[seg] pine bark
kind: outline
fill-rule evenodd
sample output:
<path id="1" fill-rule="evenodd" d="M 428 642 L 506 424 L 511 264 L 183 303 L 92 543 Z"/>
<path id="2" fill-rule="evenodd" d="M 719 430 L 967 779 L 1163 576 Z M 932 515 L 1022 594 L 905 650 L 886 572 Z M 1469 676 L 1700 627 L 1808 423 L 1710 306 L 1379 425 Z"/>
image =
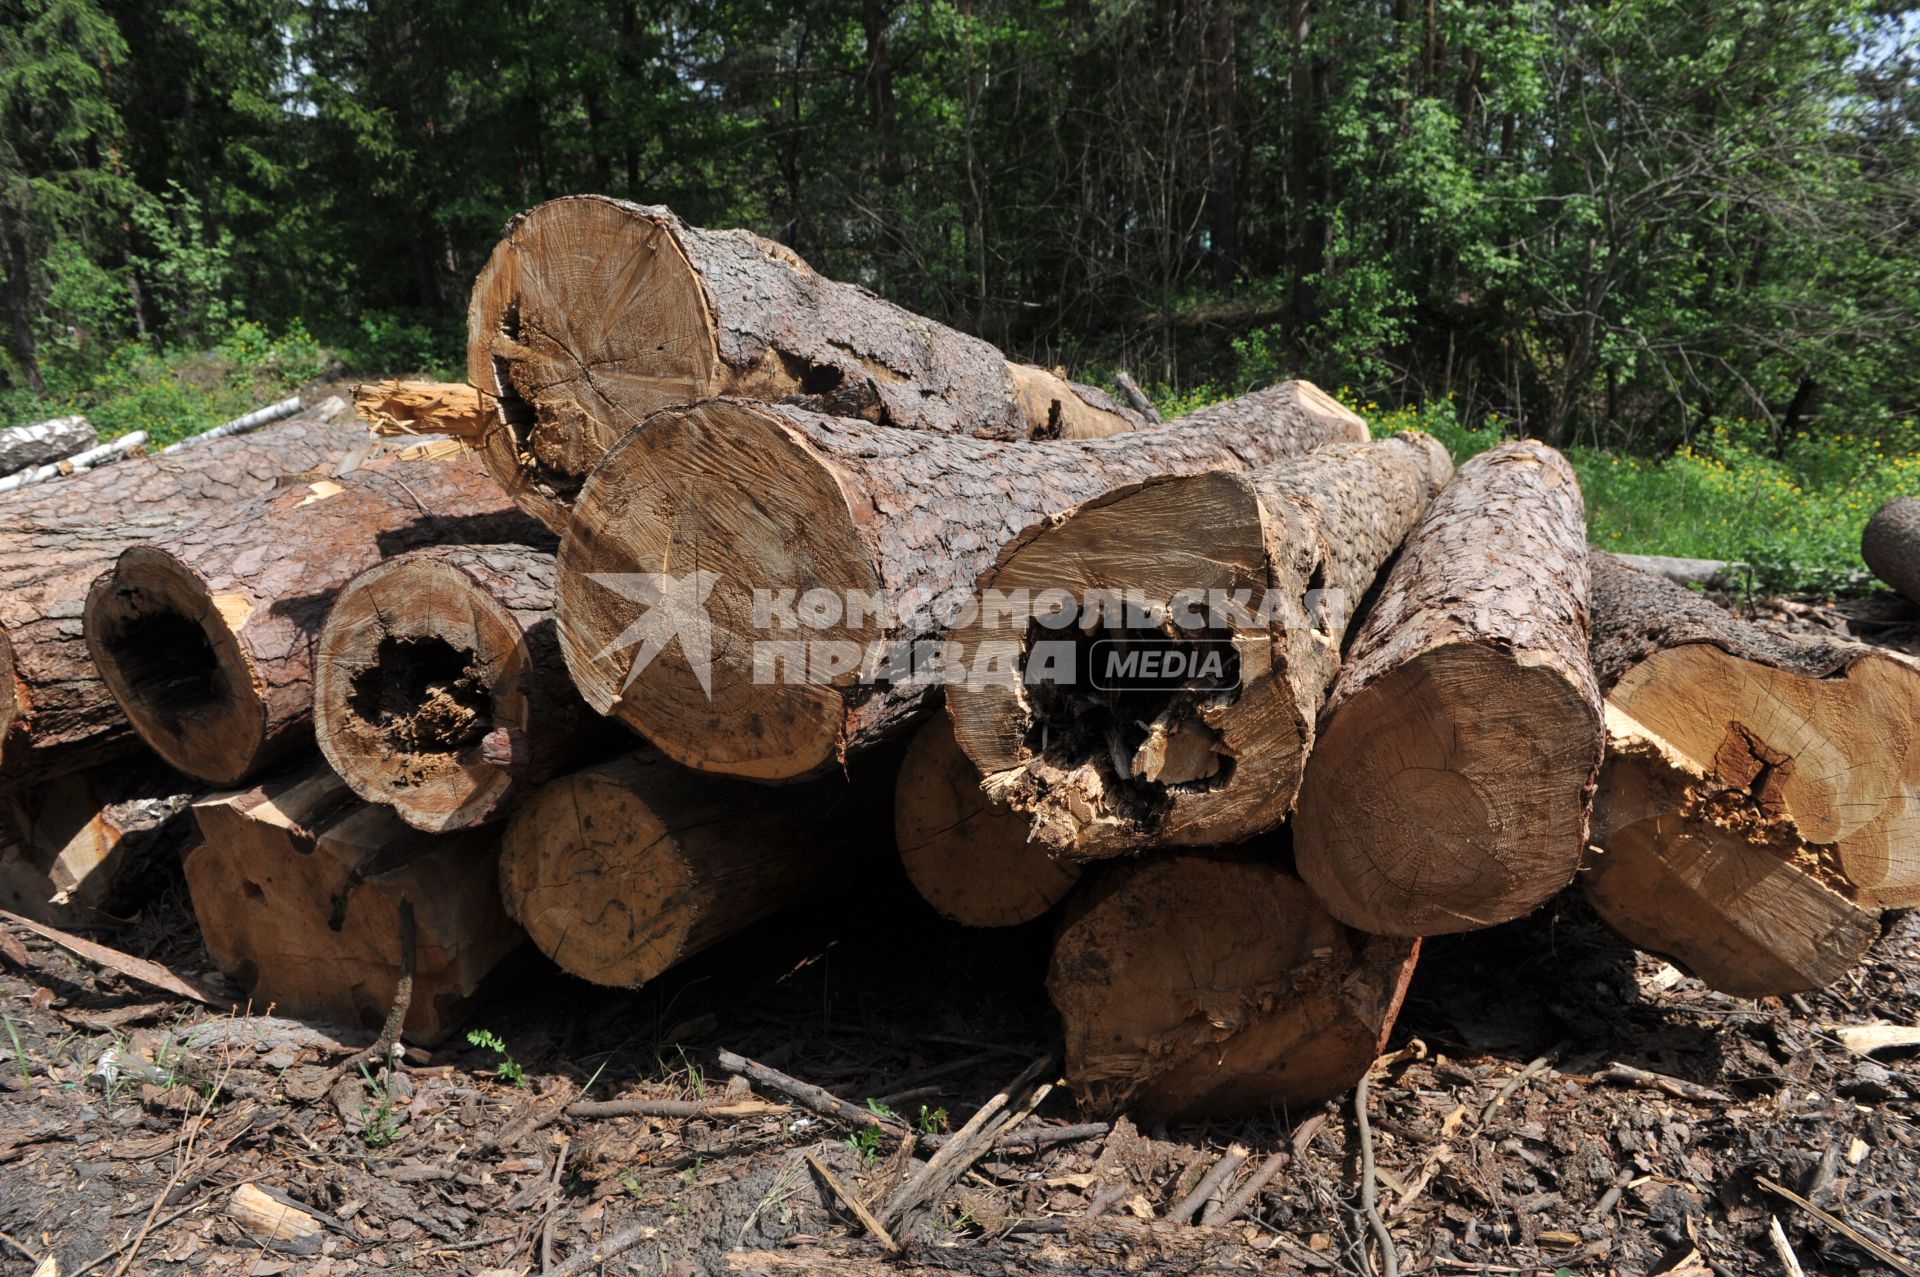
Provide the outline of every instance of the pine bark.
<path id="1" fill-rule="evenodd" d="M 1859 645 L 1789 635 L 1744 621 L 1700 596 L 1597 551 L 1593 553 L 1593 661 L 1606 702 L 1609 756 L 1595 804 L 1594 844 L 1582 885 L 1602 916 L 1631 943 L 1674 959 L 1718 990 L 1743 996 L 1781 995 L 1830 984 L 1861 958 L 1877 934 L 1878 909 L 1920 904 L 1920 753 L 1911 728 L 1920 718 L 1920 666 L 1895 654 Z"/>
<path id="2" fill-rule="evenodd" d="M 207 951 L 216 964 L 248 988 L 254 1008 L 356 1028 L 378 1029 L 390 1011 L 403 969 L 401 907 L 408 904 L 414 917 L 412 994 L 402 1031 L 409 1041 L 432 1046 L 454 1030 L 486 974 L 525 939 L 499 906 L 495 873 L 497 838 L 482 829 L 438 837 L 412 830 L 382 808 L 360 802 L 326 766 L 316 761 L 245 790 L 207 798 L 193 806 L 201 840 L 183 862 L 189 891 Z"/>
<path id="3" fill-rule="evenodd" d="M 1920 605 L 1920 497 L 1898 497 L 1883 504 L 1870 519 L 1862 534 L 1862 557 L 1874 575 L 1912 602 Z"/>
<path id="4" fill-rule="evenodd" d="M 1010 365 L 995 347 L 896 307 L 858 287 L 824 279 L 787 248 L 744 231 L 711 231 L 688 226 L 667 209 L 596 196 L 573 196 L 543 204 L 512 220 L 474 286 L 469 311 L 468 379 L 497 404 L 483 447 L 491 472 L 527 511 L 560 532 L 585 475 L 617 438 L 658 408 L 718 396 L 803 400 L 824 411 L 907 429 L 1001 439 L 1098 436 L 1145 424 L 1136 412 L 1041 369 Z"/>
<path id="5" fill-rule="evenodd" d="M 1044 846 L 1030 840 L 1026 818 L 982 793 L 979 774 L 955 741 L 950 719 L 936 713 L 915 734 L 904 754 L 894 791 L 894 839 L 906 874 L 923 899 L 948 919 L 972 927 L 1008 927 L 1042 917 L 1070 893 L 1081 872 L 1078 866 L 1053 859 Z"/>
<path id="6" fill-rule="evenodd" d="M 1443 446 L 1423 434 L 1382 441 L 1332 444 L 1247 474 L 1216 473 L 1168 479 L 1114 491 L 1032 528 L 1008 545 L 981 582 L 983 590 L 1068 590 L 1087 613 L 1103 598 L 1137 602 L 1135 617 L 1109 616 L 1072 638 L 1082 654 L 1061 682 L 1038 666 L 1052 660 L 1052 649 L 984 611 L 953 637 L 967 651 L 996 639 L 1018 647 L 1017 677 L 951 687 L 947 698 L 957 737 L 992 796 L 1030 817 L 1034 839 L 1061 857 L 1088 861 L 1157 846 L 1219 845 L 1241 841 L 1284 821 L 1293 808 L 1320 708 L 1339 665 L 1341 646 L 1356 607 L 1453 469 Z M 1096 668 L 1115 654 L 1184 652 L 1219 654 L 1225 674 L 1204 668 L 1152 690 L 1119 683 Z"/>
<path id="7" fill-rule="evenodd" d="M 316 647 L 314 693 L 315 734 L 323 754 L 360 798 L 390 807 L 408 824 L 431 833 L 459 829 L 504 817 L 535 785 L 587 759 L 611 734 L 573 688 L 560 653 L 554 615 L 554 555 L 549 545 L 443 545 L 409 552 L 363 572 L 346 585 L 331 608 Z"/>
<path id="8" fill-rule="evenodd" d="M 135 749 L 138 739 L 93 664 L 82 633 L 82 614 L 88 589 L 125 549 L 235 501 L 271 493 L 285 475 L 348 470 L 367 452 L 367 442 L 354 431 L 306 419 L 210 444 L 189 453 L 131 460 L 0 499 L 0 659 L 0 788 L 74 772 Z"/>
<path id="9" fill-rule="evenodd" d="M 1417 958 L 1418 940 L 1362 936 L 1334 920 L 1300 880 L 1257 855 L 1234 859 L 1182 852 L 1112 866 L 1072 900 L 1053 953 L 1047 988 L 1066 1026 L 1066 1075 L 1083 1108 L 1100 1115 L 1128 1111 L 1140 1121 L 1232 1117 L 1276 1111 L 1301 1113 L 1351 1089 L 1384 1047 Z"/>
<path id="10" fill-rule="evenodd" d="M 884 428 L 791 406 L 720 400 L 660 413 L 609 452 L 584 488 L 560 556 L 559 611 L 562 646 L 576 684 L 595 710 L 618 717 L 686 766 L 766 780 L 788 780 L 814 774 L 908 726 L 939 684 L 856 678 L 862 661 L 900 663 L 937 645 L 1002 546 L 1028 526 L 1117 487 L 1166 475 L 1252 469 L 1331 441 L 1366 437 L 1364 423 L 1303 383 L 1289 383 L 1149 430 L 1098 440 L 1008 444 Z M 648 573 L 674 579 L 684 596 L 634 626 L 665 582 Z M 812 598 L 835 612 L 817 627 L 785 606 Z M 665 648 L 676 618 L 688 622 Z M 849 595 L 868 600 L 852 616 Z"/>
<path id="11" fill-rule="evenodd" d="M 1568 884 L 1579 865 L 1603 742 L 1600 699 L 1589 658 L 1588 564 L 1582 503 L 1576 477 L 1560 454 L 1538 443 L 1501 445 L 1464 463 L 1409 537 L 1354 639 L 1325 706 L 1298 802 L 1294 846 L 1301 875 L 1341 921 L 1376 934 L 1429 935 L 1488 926 L 1523 915 Z"/>
<path id="12" fill-rule="evenodd" d="M 386 557 L 428 544 L 507 541 L 542 536 L 469 455 L 441 462 L 397 458 L 362 468 L 338 480 L 316 480 L 236 504 L 123 551 L 89 592 L 83 625 L 93 662 L 141 739 L 179 770 L 215 784 L 236 784 L 311 740 L 314 644 L 328 609 L 345 582 Z"/>
<path id="13" fill-rule="evenodd" d="M 52 463 L 92 447 L 97 441 L 96 432 L 84 416 L 69 416 L 0 429 L 0 475 L 8 475 L 25 468 Z"/>
<path id="14" fill-rule="evenodd" d="M 773 791 L 737 781 L 691 775 L 649 749 L 554 780 L 537 790 L 506 825 L 500 867 L 502 900 L 543 953 L 573 976 L 612 987 L 638 987 L 710 945 L 828 886 L 846 865 L 852 809 L 847 782 L 834 778 Z"/>

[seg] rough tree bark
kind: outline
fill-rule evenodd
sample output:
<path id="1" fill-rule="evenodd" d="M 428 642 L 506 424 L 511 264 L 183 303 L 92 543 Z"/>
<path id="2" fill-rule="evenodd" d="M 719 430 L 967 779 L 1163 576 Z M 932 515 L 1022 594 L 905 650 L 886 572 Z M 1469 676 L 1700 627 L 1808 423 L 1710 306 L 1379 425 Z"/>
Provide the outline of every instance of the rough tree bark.
<path id="1" fill-rule="evenodd" d="M 1882 650 L 1787 635 L 1742 621 L 1710 601 L 1595 550 L 1593 557 L 1593 663 L 1606 699 L 1608 755 L 1595 804 L 1593 842 L 1582 884 L 1600 915 L 1633 944 L 1675 959 L 1716 989 L 1741 996 L 1782 995 L 1830 984 L 1861 958 L 1877 934 L 1877 910 L 1920 904 L 1920 748 L 1912 729 L 1920 717 L 1920 665 Z"/>
<path id="2" fill-rule="evenodd" d="M 408 828 L 386 810 L 358 801 L 330 769 L 316 762 L 243 791 L 206 798 L 193 808 L 202 841 L 184 859 L 191 900 L 210 957 L 249 989 L 256 1012 L 272 1004 L 279 1013 L 360 1028 L 380 1028 L 391 1007 L 403 968 L 400 911 L 405 901 L 414 913 L 413 987 L 403 1032 L 410 1041 L 432 1046 L 455 1029 L 482 978 L 525 938 L 500 909 L 495 876 L 497 838 L 482 830 L 435 837 Z"/>
<path id="3" fill-rule="evenodd" d="M 431 544 L 506 541 L 544 535 L 512 505 L 474 459 L 464 455 L 442 462 L 396 459 L 364 467 L 339 480 L 317 480 L 228 506 L 209 517 L 126 549 L 89 592 L 83 623 L 89 652 L 113 696 L 142 740 L 181 771 L 213 783 L 234 785 L 308 739 L 311 723 L 313 646 L 328 608 L 341 587 L 359 572 L 401 551 Z"/>
<path id="4" fill-rule="evenodd" d="M 1874 513 L 1862 533 L 1862 556 L 1874 575 L 1911 601 L 1920 605 L 1920 497 L 1899 497 L 1885 503 Z"/>
<path id="5" fill-rule="evenodd" d="M 344 471 L 367 453 L 367 442 L 351 431 L 308 419 L 217 442 L 179 456 L 135 460 L 0 499 L 0 698 L 0 788 L 82 769 L 132 749 L 138 740 L 94 667 L 82 634 L 81 616 L 88 589 L 127 547 L 236 500 L 270 493 L 286 474 Z"/>
<path id="6" fill-rule="evenodd" d="M 951 920 L 973 927 L 1013 926 L 1043 916 L 1066 896 L 1080 875 L 1079 867 L 1051 859 L 1045 848 L 1029 839 L 1028 820 L 982 793 L 979 774 L 956 743 L 950 719 L 937 713 L 918 730 L 904 754 L 894 793 L 895 842 L 909 880 L 927 903 Z"/>
<path id="7" fill-rule="evenodd" d="M 1465 462 L 1410 536 L 1353 642 L 1325 706 L 1298 803 L 1294 843 L 1300 873 L 1338 919 L 1372 933 L 1424 936 L 1488 926 L 1527 913 L 1569 883 L 1580 862 L 1603 740 L 1600 700 L 1589 660 L 1588 568 L 1583 511 L 1577 479 L 1560 454 L 1540 444 L 1511 442 Z"/>
<path id="8" fill-rule="evenodd" d="M 603 986 L 637 987 L 711 944 L 830 885 L 851 844 L 849 785 L 836 777 L 772 792 L 743 782 L 691 775 L 649 749 L 554 780 L 538 789 L 506 825 L 500 867 L 502 899 L 544 954 L 570 973 Z"/>
<path id="9" fill-rule="evenodd" d="M 983 590 L 1067 590 L 1088 614 L 1098 602 L 1135 603 L 1132 616 L 1111 614 L 1050 640 L 983 611 L 952 636 L 967 651 L 998 638 L 1020 651 L 1007 678 L 947 689 L 955 733 L 993 797 L 1030 816 L 1033 836 L 1056 854 L 1083 861 L 1161 845 L 1217 845 L 1241 841 L 1284 821 L 1293 807 L 1321 705 L 1339 665 L 1341 645 L 1358 603 L 1453 470 L 1444 447 L 1423 434 L 1381 441 L 1333 444 L 1247 474 L 1216 473 L 1162 480 L 1110 492 L 1013 540 L 981 581 Z M 1113 677 L 1118 663 L 1142 656 L 1192 659 L 1195 668 L 1149 685 Z M 1073 646 L 1074 661 L 1054 664 L 1062 640 Z M 1048 665 L 1071 675 L 1055 682 Z"/>
<path id="10" fill-rule="evenodd" d="M 787 248 L 744 231 L 710 231 L 688 226 L 668 210 L 599 196 L 573 196 L 540 205 L 510 222 L 474 287 L 469 309 L 468 380 L 497 403 L 483 447 L 491 472 L 527 510 L 559 532 L 583 478 L 616 439 L 658 408 L 722 395 L 778 400 L 800 395 L 822 410 L 904 428 L 991 438 L 1094 437 L 1144 425 L 1138 414 L 1045 370 L 1009 364 L 993 346 L 910 313 L 857 287 L 822 278 Z"/>
<path id="11" fill-rule="evenodd" d="M 610 450 L 585 486 L 560 555 L 559 618 L 567 665 L 590 706 L 618 717 L 687 766 L 769 780 L 804 778 L 907 726 L 938 684 L 925 678 L 886 684 L 858 677 L 862 665 L 884 655 L 893 668 L 940 637 L 1002 545 L 1028 525 L 1120 485 L 1169 474 L 1251 469 L 1333 440 L 1365 438 L 1365 423 L 1297 381 L 1151 429 L 1100 440 L 1007 444 L 883 428 L 790 406 L 722 400 L 661 412 Z"/>
<path id="12" fill-rule="evenodd" d="M 554 558 L 548 545 L 442 545 L 410 552 L 372 568 L 349 581 L 331 608 L 315 649 L 314 732 L 327 759 L 361 798 L 389 806 L 411 826 L 431 832 L 464 828 L 504 816 L 533 786 L 583 761 L 612 735 L 573 689 L 560 654 L 553 612 Z"/>
<path id="13" fill-rule="evenodd" d="M 98 439 L 93 428 L 84 416 L 67 416 L 29 424 L 0 429 L 0 475 L 6 475 L 28 467 L 48 464 L 92 447 Z"/>
<path id="14" fill-rule="evenodd" d="M 1066 1026 L 1066 1076 L 1084 1108 L 1101 1115 L 1127 1110 L 1140 1120 L 1240 1116 L 1277 1110 L 1298 1114 L 1350 1089 L 1379 1053 L 1400 1006 L 1418 951 L 1418 940 L 1362 936 L 1334 920 L 1301 881 L 1255 853 L 1241 858 L 1182 852 L 1111 866 L 1071 901 L 1053 955 L 1047 988 Z"/>

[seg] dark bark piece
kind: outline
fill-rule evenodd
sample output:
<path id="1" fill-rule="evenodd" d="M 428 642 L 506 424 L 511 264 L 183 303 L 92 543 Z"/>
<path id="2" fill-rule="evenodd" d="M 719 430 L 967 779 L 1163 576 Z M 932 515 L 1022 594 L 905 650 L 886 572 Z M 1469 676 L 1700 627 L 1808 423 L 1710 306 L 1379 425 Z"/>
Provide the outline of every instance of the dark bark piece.
<path id="1" fill-rule="evenodd" d="M 1713 987 L 1743 996 L 1790 993 L 1829 984 L 1861 957 L 1877 933 L 1877 910 L 1920 903 L 1920 752 L 1910 744 L 1920 713 L 1920 665 L 1879 649 L 1789 635 L 1741 620 L 1708 600 L 1596 550 L 1593 557 L 1593 663 L 1606 697 L 1609 759 L 1594 808 L 1594 844 L 1582 883 L 1603 918 L 1634 944 L 1676 959 Z"/>
<path id="2" fill-rule="evenodd" d="M 1251 469 L 1334 440 L 1365 439 L 1365 424 L 1304 383 L 1293 382 L 1151 429 L 1098 440 L 1008 444 L 878 427 L 792 407 L 722 399 L 659 413 L 612 448 L 583 488 L 560 558 L 559 617 L 568 667 L 588 704 L 627 723 L 684 765 L 771 781 L 814 775 L 916 720 L 937 684 L 924 680 L 883 685 L 854 677 L 864 660 L 899 659 L 944 635 L 952 613 L 972 599 L 976 577 L 1023 527 L 1119 486 L 1165 475 Z M 811 597 L 832 611 L 817 627 L 789 608 Z"/>
<path id="3" fill-rule="evenodd" d="M 1862 536 L 1862 557 L 1873 574 L 1912 602 L 1920 605 L 1920 498 L 1908 496 L 1893 499 L 1883 504 L 1868 521 Z"/>
<path id="4" fill-rule="evenodd" d="M 0 477 L 26 468 L 52 463 L 92 447 L 98 441 L 93 428 L 84 416 L 68 416 L 0 429 Z"/>
<path id="5" fill-rule="evenodd" d="M 1066 1026 L 1067 1078 L 1084 1108 L 1103 1115 L 1126 1109 L 1141 1120 L 1300 1113 L 1348 1090 L 1379 1053 L 1399 1008 L 1418 952 L 1417 940 L 1362 936 L 1334 920 L 1299 879 L 1261 858 L 1181 853 L 1114 865 L 1072 900 L 1054 950 L 1047 988 Z"/>
<path id="6" fill-rule="evenodd" d="M 596 196 L 572 196 L 542 204 L 512 220 L 474 286 L 469 309 L 468 379 L 498 405 L 483 447 L 492 473 L 526 509 L 558 532 L 587 473 L 619 436 L 659 408 L 722 395 L 775 400 L 801 396 L 828 411 L 907 429 L 1005 439 L 1102 435 L 1144 424 L 1139 415 L 1041 369 L 1013 367 L 992 345 L 911 314 L 859 288 L 820 277 L 787 248 L 744 231 L 711 231 L 688 226 L 667 209 Z"/>
<path id="7" fill-rule="evenodd" d="M 392 459 L 335 480 L 317 480 L 225 507 L 216 514 L 124 550 L 89 592 L 83 625 L 93 662 L 141 739 L 181 771 L 216 784 L 235 784 L 310 740 L 313 647 L 327 610 L 341 587 L 357 573 L 405 549 L 450 542 L 494 542 L 545 536 L 510 502 L 470 455 L 441 462 Z"/>
<path id="8" fill-rule="evenodd" d="M 317 761 L 250 789 L 204 799 L 193 807 L 202 842 L 186 856 L 185 871 L 195 913 L 210 957 L 249 989 L 254 1010 L 378 1030 L 391 1010 L 402 970 L 401 904 L 407 901 L 414 915 L 413 986 L 403 1031 L 408 1040 L 428 1046 L 442 1040 L 457 1026 L 484 976 L 525 938 L 500 909 L 495 876 L 497 837 L 482 829 L 438 837 L 410 829 L 383 808 L 363 803 L 323 764 Z"/>
<path id="9" fill-rule="evenodd" d="M 364 571 L 345 586 L 331 608 L 315 648 L 314 731 L 323 754 L 361 798 L 391 807 L 409 825 L 431 832 L 460 829 L 505 816 L 533 787 L 587 758 L 614 735 L 571 686 L 559 649 L 553 610 L 554 556 L 548 545 L 440 545 L 410 552 Z"/>
<path id="10" fill-rule="evenodd" d="M 211 443 L 183 454 L 135 459 L 0 500 L 0 667 L 0 788 L 76 771 L 135 749 L 138 740 L 95 668 L 82 634 L 81 617 L 88 589 L 126 548 L 239 499 L 271 493 L 285 474 L 328 473 L 354 465 L 367 449 L 367 441 L 356 432 L 315 420 L 302 420 Z"/>
<path id="11" fill-rule="evenodd" d="M 605 986 L 637 987 L 719 940 L 829 885 L 849 846 L 848 784 L 837 777 L 773 792 L 738 781 L 691 775 L 647 749 L 549 782 L 524 803 L 506 825 L 500 867 L 501 897 L 541 950 L 569 973 Z"/>
<path id="12" fill-rule="evenodd" d="M 1294 843 L 1300 874 L 1341 921 L 1377 934 L 1428 935 L 1488 926 L 1523 915 L 1567 885 L 1579 865 L 1603 742 L 1600 699 L 1589 658 L 1588 567 L 1581 494 L 1574 473 L 1558 452 L 1536 443 L 1509 443 L 1466 461 L 1410 536 L 1354 640 L 1324 709 L 1298 803 Z"/>
<path id="13" fill-rule="evenodd" d="M 1080 876 L 1079 867 L 1052 859 L 1045 848 L 1029 839 L 1028 820 L 982 793 L 979 774 L 956 743 L 950 719 L 938 713 L 918 730 L 905 752 L 893 795 L 895 840 L 906 874 L 923 899 L 944 916 L 963 925 L 978 927 L 1013 926 L 1043 916 L 1065 897 Z"/>
<path id="14" fill-rule="evenodd" d="M 1340 646 L 1358 603 L 1453 469 L 1443 447 L 1425 435 L 1366 443 L 1336 443 L 1245 475 L 1218 473 L 1168 479 L 1117 490 L 1031 528 L 1006 547 L 981 583 L 984 590 L 1069 592 L 1087 617 L 1100 603 L 1136 602 L 1132 618 L 1105 608 L 1099 625 L 1067 635 L 1028 631 L 984 610 L 952 636 L 967 651 L 996 640 L 1018 648 L 1017 677 L 947 689 L 956 735 L 993 797 L 1030 816 L 1034 839 L 1061 856 L 1084 861 L 1162 845 L 1215 845 L 1241 841 L 1285 820 L 1295 802 L 1317 715 L 1339 664 Z M 1219 656 L 1220 668 L 1200 667 L 1148 689 L 1118 690 L 1108 658 L 1141 654 Z M 1080 647 L 1071 682 L 1055 682 L 1044 668 L 1063 637 Z"/>

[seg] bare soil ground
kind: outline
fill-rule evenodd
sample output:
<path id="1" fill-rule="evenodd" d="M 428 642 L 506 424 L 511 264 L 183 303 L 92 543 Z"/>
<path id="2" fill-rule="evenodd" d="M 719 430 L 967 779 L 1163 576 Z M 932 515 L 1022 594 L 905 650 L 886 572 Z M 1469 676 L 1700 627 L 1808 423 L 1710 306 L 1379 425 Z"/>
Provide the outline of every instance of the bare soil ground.
<path id="1" fill-rule="evenodd" d="M 695 1274 L 1384 1272 L 1360 1205 L 1365 1157 L 1351 1097 L 1319 1113 L 1273 1113 L 1239 1123 L 1141 1130 L 1125 1122 L 1077 1139 L 996 1147 L 888 1257 L 807 1162 L 809 1153 L 865 1203 L 884 1197 L 906 1170 L 896 1146 L 730 1078 L 715 1062 L 724 1048 L 931 1130 L 952 1129 L 1056 1042 L 1043 985 L 1049 923 L 989 934 L 947 926 L 917 901 L 892 862 L 877 854 L 865 871 L 810 907 L 755 929 L 634 994 L 597 989 L 562 976 L 531 953 L 511 964 L 469 1023 L 501 1040 L 525 1079 L 516 1085 L 499 1053 L 456 1039 L 390 1073 L 351 1071 L 317 1095 L 333 1067 L 371 1039 L 176 999 L 20 930 L 0 932 L 0 1274 L 29 1272 L 51 1255 L 62 1273 L 526 1273 Z M 1620 944 L 1570 894 L 1521 923 L 1431 942 L 1367 1104 L 1379 1216 L 1396 1244 L 1399 1273 L 1779 1274 L 1784 1244 L 1808 1273 L 1920 1273 L 1920 1052 L 1910 1046 L 1864 1055 L 1848 1048 L 1847 1025 L 1920 1025 L 1920 914 L 1894 915 L 1869 960 L 1836 989 L 1786 1001 L 1729 999 Z M 98 940 L 210 980 L 176 868 L 160 860 L 136 925 Z M 1237 1219 L 1203 1228 L 1164 1216 L 1229 1149 L 1247 1152 L 1225 1194 L 1278 1152 L 1287 1162 Z M 296 1203 L 320 1221 L 314 1254 L 290 1254 L 245 1231 L 229 1206 L 247 1183 Z M 581 1118 L 564 1111 L 581 1099 L 765 1100 L 732 1116 Z M 1033 1126 L 1080 1121 L 1057 1091 Z M 638 1228 L 637 1244 L 596 1262 L 595 1247 Z"/>

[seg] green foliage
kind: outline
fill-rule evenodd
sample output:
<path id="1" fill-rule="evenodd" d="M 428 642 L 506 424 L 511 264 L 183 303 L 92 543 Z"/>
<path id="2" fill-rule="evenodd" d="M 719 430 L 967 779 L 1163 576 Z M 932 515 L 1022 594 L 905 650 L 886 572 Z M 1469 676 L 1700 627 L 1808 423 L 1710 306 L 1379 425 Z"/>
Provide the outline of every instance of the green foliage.
<path id="1" fill-rule="evenodd" d="M 878 1127 L 866 1126 L 855 1131 L 845 1142 L 854 1153 L 858 1161 L 863 1168 L 877 1164 L 880 1152 L 882 1133 Z"/>
<path id="2" fill-rule="evenodd" d="M 16 1027 L 10 1016 L 0 1016 L 0 1022 L 4 1022 L 4 1026 L 12 1048 L 16 1069 L 23 1084 L 30 1084 L 31 1077 L 28 1059 Z"/>
<path id="3" fill-rule="evenodd" d="M 470 1045 L 490 1051 L 499 1058 L 494 1072 L 498 1078 L 517 1087 L 525 1086 L 525 1074 L 523 1066 L 513 1059 L 501 1038 L 487 1030 L 476 1029 L 468 1031 L 466 1038 Z"/>
<path id="4" fill-rule="evenodd" d="M 360 1138 L 367 1148 L 377 1150 L 390 1146 L 398 1136 L 398 1120 L 389 1089 L 374 1078 L 363 1063 L 358 1068 L 376 1102 L 370 1105 L 363 1102 L 360 1109 L 362 1124 Z"/>
<path id="5" fill-rule="evenodd" d="M 932 1135 L 947 1129 L 949 1114 L 944 1107 L 930 1110 L 927 1106 L 922 1105 L 916 1122 L 916 1128 L 922 1135 Z"/>

